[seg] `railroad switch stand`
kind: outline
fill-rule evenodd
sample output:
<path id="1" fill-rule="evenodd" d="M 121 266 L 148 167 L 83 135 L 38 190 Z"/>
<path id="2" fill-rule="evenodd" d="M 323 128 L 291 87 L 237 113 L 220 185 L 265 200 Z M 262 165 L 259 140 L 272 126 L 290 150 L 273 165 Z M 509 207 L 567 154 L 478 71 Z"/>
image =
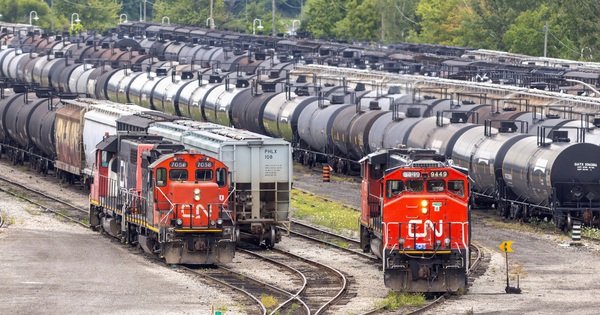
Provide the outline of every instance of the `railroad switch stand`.
<path id="1" fill-rule="evenodd" d="M 510 246 L 511 246 L 513 242 L 511 241 L 505 241 L 499 246 L 501 250 L 505 252 L 506 262 L 506 285 L 505 292 L 508 294 L 520 294 L 521 290 L 519 286 L 519 275 L 517 275 L 517 287 L 511 287 L 509 281 L 509 269 L 508 256 L 508 252 L 514 252 Z"/>

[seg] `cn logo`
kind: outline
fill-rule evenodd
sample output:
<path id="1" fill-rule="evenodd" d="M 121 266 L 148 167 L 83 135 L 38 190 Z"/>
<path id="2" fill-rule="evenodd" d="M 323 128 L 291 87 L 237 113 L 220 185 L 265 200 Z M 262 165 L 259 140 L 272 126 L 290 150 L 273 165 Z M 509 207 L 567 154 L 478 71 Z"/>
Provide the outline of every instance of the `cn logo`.
<path id="1" fill-rule="evenodd" d="M 207 217 L 211 216 L 209 214 L 203 206 L 202 204 L 198 204 L 195 209 L 195 214 L 193 216 L 192 212 L 192 209 L 190 205 L 185 204 L 181 206 L 181 217 L 184 218 L 192 218 L 192 214 L 194 219 L 201 219 L 201 213 L 203 212 L 206 217 Z"/>
<path id="2" fill-rule="evenodd" d="M 442 220 L 440 220 L 438 226 L 437 224 L 438 229 L 436 230 L 433 222 L 426 220 L 423 224 L 423 220 L 410 220 L 408 227 L 408 237 L 425 237 L 428 235 L 428 231 L 434 231 L 436 237 L 441 237 L 443 234 L 443 227 Z M 417 233 L 417 231 L 422 229 L 424 231 L 421 233 Z M 413 232 L 413 227 L 415 229 Z"/>

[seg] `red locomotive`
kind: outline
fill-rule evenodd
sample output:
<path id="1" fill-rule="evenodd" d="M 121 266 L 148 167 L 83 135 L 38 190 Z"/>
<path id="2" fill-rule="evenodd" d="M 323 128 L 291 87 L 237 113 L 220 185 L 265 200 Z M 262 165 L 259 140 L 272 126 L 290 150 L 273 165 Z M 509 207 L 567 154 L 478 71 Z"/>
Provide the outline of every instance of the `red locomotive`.
<path id="1" fill-rule="evenodd" d="M 230 262 L 234 257 L 236 235 L 234 223 L 227 205 L 229 191 L 228 178 L 228 168 L 220 161 L 202 154 L 185 152 L 182 145 L 164 141 L 161 137 L 155 136 L 126 134 L 105 137 L 96 147 L 94 171 L 94 178 L 90 194 L 90 223 L 92 227 L 101 227 L 108 233 L 128 243 L 140 245 L 146 252 L 159 254 L 170 264 L 213 264 Z"/>
<path id="2" fill-rule="evenodd" d="M 470 225 L 469 200 L 470 196 L 468 176 L 466 169 L 454 166 L 442 156 L 431 150 L 399 149 L 386 149 L 370 154 L 361 160 L 362 184 L 362 197 L 360 227 L 361 246 L 365 252 L 371 251 L 383 261 L 385 286 L 395 291 L 418 292 L 454 292 L 466 287 L 469 263 Z"/>

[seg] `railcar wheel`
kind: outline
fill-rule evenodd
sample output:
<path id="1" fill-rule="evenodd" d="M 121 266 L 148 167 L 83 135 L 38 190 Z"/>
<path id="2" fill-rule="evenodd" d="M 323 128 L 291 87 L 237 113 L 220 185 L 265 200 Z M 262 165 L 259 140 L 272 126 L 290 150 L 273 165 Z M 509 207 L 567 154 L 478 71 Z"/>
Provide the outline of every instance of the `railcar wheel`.
<path id="1" fill-rule="evenodd" d="M 573 225 L 573 221 L 571 217 L 571 213 L 570 212 L 567 214 L 566 223 L 564 229 L 565 232 L 572 230 Z"/>
<path id="2" fill-rule="evenodd" d="M 555 213 L 552 220 L 555 225 L 556 228 L 560 230 L 563 230 L 565 226 L 565 219 L 561 216 L 563 215 L 559 214 Z"/>
<path id="3" fill-rule="evenodd" d="M 276 233 L 275 228 L 272 227 L 269 231 L 268 234 L 269 234 L 265 239 L 265 244 L 266 248 L 271 249 L 275 247 L 276 239 Z"/>
<path id="4" fill-rule="evenodd" d="M 523 222 L 527 222 L 531 221 L 529 219 L 530 215 L 529 206 L 525 206 L 527 205 L 523 206 L 522 219 Z"/>

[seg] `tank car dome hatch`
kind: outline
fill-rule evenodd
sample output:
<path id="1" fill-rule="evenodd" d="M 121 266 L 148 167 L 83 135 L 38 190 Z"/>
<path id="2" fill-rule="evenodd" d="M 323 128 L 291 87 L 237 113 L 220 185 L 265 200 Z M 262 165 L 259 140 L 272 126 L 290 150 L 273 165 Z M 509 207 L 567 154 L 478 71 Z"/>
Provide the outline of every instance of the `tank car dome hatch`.
<path id="1" fill-rule="evenodd" d="M 450 122 L 453 123 L 466 123 L 468 120 L 468 113 L 464 112 L 452 112 L 451 115 Z"/>
<path id="2" fill-rule="evenodd" d="M 401 94 L 401 91 L 399 86 L 392 86 L 388 88 L 388 94 L 392 94 L 393 95 L 397 94 Z"/>
<path id="3" fill-rule="evenodd" d="M 335 94 L 331 96 L 331 103 L 332 105 L 337 104 L 344 104 L 345 102 L 345 96 L 341 94 Z"/>
<path id="4" fill-rule="evenodd" d="M 500 123 L 500 127 L 498 129 L 499 132 L 504 133 L 512 133 L 516 132 L 519 128 L 517 126 L 515 122 L 503 121 Z"/>
<path id="5" fill-rule="evenodd" d="M 355 88 L 354 91 L 357 92 L 366 91 L 366 87 L 364 83 L 357 83 Z"/>

